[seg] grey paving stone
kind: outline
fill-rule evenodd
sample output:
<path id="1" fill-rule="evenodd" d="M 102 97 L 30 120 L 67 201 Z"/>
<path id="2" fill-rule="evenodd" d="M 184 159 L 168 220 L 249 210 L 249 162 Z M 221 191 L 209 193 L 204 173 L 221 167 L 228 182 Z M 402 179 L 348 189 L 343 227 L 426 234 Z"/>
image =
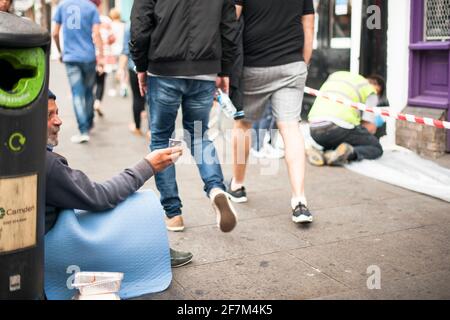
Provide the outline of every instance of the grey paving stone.
<path id="1" fill-rule="evenodd" d="M 188 290 L 184 289 L 177 281 L 173 279 L 169 287 L 169 288 L 162 292 L 146 295 L 141 296 L 134 299 L 132 300 L 193 300 L 194 296 L 190 294 Z"/>
<path id="2" fill-rule="evenodd" d="M 190 251 L 194 254 L 194 259 L 192 265 L 207 264 L 218 261 L 240 258 L 250 255 L 259 255 L 308 246 L 306 242 L 288 232 L 282 227 L 278 225 L 273 225 L 268 218 L 264 218 L 239 222 L 234 231 L 228 234 L 223 233 L 214 225 L 191 228 L 182 233 L 169 233 L 171 246 L 179 250 Z"/>
<path id="3" fill-rule="evenodd" d="M 383 282 L 389 282 L 417 275 L 443 270 L 450 270 L 449 226 L 429 226 L 363 238 L 350 240 L 319 246 L 314 246 L 293 251 L 292 254 L 309 264 L 321 270 L 327 274 L 353 288 L 360 290 L 366 287 L 367 280 L 370 275 L 367 271 L 369 266 L 378 266 L 381 271 Z"/>
<path id="4" fill-rule="evenodd" d="M 367 289 L 367 280 L 372 275 L 370 266 L 376 266 L 380 268 L 383 282 L 397 280 L 408 276 L 407 271 L 396 265 L 392 265 L 387 257 L 390 253 L 380 248 L 373 244 L 363 245 L 359 240 L 350 240 L 322 246 L 315 246 L 310 248 L 310 250 L 296 250 L 290 253 L 333 278 L 343 283 L 352 288 L 360 290 Z"/>
<path id="5" fill-rule="evenodd" d="M 335 294 L 333 295 L 321 297 L 318 299 L 325 300 L 446 300 L 450 299 L 450 272 L 447 270 L 443 270 L 422 275 L 410 277 L 392 282 L 384 283 L 383 282 L 380 290 L 359 289 Z"/>
<path id="6" fill-rule="evenodd" d="M 386 200 L 384 203 L 388 208 L 390 212 L 400 219 L 418 223 L 422 225 L 429 225 L 445 223 L 450 223 L 450 203 L 424 195 L 416 194 L 410 197 L 405 197 Z"/>
<path id="7" fill-rule="evenodd" d="M 407 220 L 401 215 L 397 216 L 387 205 L 377 203 L 369 200 L 368 202 L 361 204 L 323 209 L 316 210 L 314 205 L 310 206 L 313 213 L 315 220 L 313 224 L 306 226 L 297 225 L 288 219 L 281 217 L 271 217 L 272 224 L 279 224 L 301 239 L 315 245 L 356 238 L 389 232 L 408 229 L 421 226 L 420 222 Z"/>
<path id="8" fill-rule="evenodd" d="M 187 268 L 179 271 L 176 275 L 177 280 L 197 299 L 302 299 L 311 298 L 331 293 L 346 291 L 346 287 L 332 279 L 322 274 L 286 253 L 277 253 L 264 255 L 254 256 L 201 266 Z"/>

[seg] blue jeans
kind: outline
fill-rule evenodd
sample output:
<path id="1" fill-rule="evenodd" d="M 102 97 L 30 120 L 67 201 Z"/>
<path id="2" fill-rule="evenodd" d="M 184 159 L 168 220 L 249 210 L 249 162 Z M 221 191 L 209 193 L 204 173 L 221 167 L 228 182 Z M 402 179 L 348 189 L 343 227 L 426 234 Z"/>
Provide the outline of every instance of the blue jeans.
<path id="1" fill-rule="evenodd" d="M 175 122 L 180 105 L 183 115 L 184 138 L 198 167 L 202 179 L 204 183 L 204 190 L 208 196 L 212 188 L 225 189 L 221 167 L 214 145 L 205 134 L 208 129 L 209 116 L 213 101 L 215 83 L 211 81 L 157 77 L 148 77 L 148 103 L 150 111 L 149 118 L 151 133 L 151 150 L 163 149 L 168 147 L 169 141 L 175 131 Z M 182 204 L 178 194 L 175 166 L 170 167 L 155 175 L 156 185 L 161 195 L 161 203 L 165 209 L 166 215 L 170 218 L 181 214 Z"/>
<path id="2" fill-rule="evenodd" d="M 88 63 L 74 62 L 65 62 L 66 69 L 72 93 L 73 103 L 74 109 L 76 116 L 80 133 L 83 134 L 88 134 L 93 125 L 94 112 L 93 108 L 94 102 L 94 97 L 93 90 L 96 79 L 96 61 Z"/>
<path id="3" fill-rule="evenodd" d="M 273 117 L 272 111 L 272 107 L 270 103 L 268 103 L 262 117 L 259 121 L 254 121 L 253 125 L 252 148 L 257 151 L 261 150 L 264 144 L 264 139 L 267 132 L 270 134 L 271 142 L 273 142 L 273 134 L 272 130 L 277 129 L 276 121 Z"/>

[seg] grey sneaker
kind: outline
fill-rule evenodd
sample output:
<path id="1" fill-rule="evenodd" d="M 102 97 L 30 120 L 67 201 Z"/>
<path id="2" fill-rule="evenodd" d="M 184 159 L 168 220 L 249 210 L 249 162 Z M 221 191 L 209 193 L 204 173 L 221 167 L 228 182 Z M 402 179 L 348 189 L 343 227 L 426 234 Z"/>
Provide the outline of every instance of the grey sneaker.
<path id="1" fill-rule="evenodd" d="M 298 223 L 303 224 L 312 223 L 313 221 L 313 217 L 309 210 L 304 204 L 300 203 L 299 203 L 293 211 L 292 219 L 294 223 Z"/>
<path id="2" fill-rule="evenodd" d="M 231 191 L 231 182 L 233 180 L 230 180 L 230 181 L 227 185 L 227 192 L 231 200 L 236 203 L 246 203 L 248 200 L 245 187 L 240 187 L 242 188 L 233 191 L 232 189 Z"/>
<path id="3" fill-rule="evenodd" d="M 183 266 L 191 262 L 193 257 L 192 253 L 188 252 L 177 251 L 171 248 L 170 247 L 171 267 L 175 268 Z"/>

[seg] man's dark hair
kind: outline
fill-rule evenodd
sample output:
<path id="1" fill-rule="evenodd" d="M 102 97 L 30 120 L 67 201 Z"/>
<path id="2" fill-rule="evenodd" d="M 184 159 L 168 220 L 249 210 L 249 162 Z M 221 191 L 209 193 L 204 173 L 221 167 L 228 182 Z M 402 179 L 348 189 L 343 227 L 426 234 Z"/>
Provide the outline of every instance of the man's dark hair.
<path id="1" fill-rule="evenodd" d="M 368 75 L 367 80 L 370 80 L 374 82 L 379 86 L 380 86 L 381 90 L 380 94 L 379 95 L 380 97 L 384 96 L 385 91 L 386 89 L 386 85 L 385 80 L 382 76 L 375 74 L 373 74 L 369 76 Z"/>
<path id="2" fill-rule="evenodd" d="M 48 90 L 48 99 L 56 100 L 56 96 L 55 95 L 51 90 Z"/>

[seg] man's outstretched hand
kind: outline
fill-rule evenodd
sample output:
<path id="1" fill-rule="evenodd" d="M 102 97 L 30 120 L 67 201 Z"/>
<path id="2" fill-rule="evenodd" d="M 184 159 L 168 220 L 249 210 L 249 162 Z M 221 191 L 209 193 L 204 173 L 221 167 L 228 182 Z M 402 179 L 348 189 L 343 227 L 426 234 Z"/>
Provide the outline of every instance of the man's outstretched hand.
<path id="1" fill-rule="evenodd" d="M 183 153 L 183 147 L 173 147 L 171 148 L 162 149 L 153 151 L 144 158 L 149 162 L 155 173 L 162 171 L 171 165 L 173 165 Z"/>

